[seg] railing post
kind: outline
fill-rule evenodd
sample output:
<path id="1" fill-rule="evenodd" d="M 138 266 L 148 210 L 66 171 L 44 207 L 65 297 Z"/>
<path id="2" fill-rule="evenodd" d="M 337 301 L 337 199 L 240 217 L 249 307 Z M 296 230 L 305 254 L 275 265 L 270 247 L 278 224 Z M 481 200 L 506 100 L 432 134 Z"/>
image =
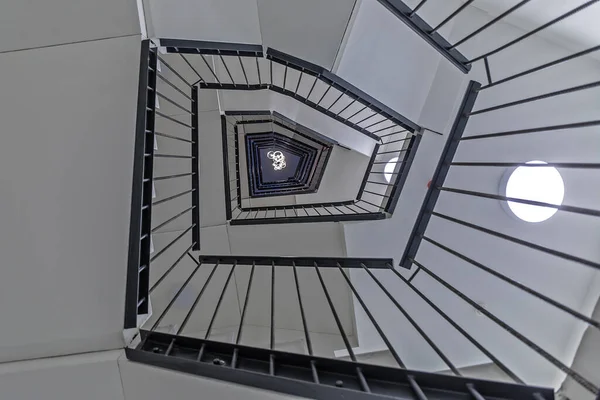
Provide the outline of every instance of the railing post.
<path id="1" fill-rule="evenodd" d="M 433 176 L 428 190 L 412 231 L 407 245 L 401 259 L 400 264 L 403 268 L 410 269 L 412 264 L 411 260 L 415 257 L 424 234 L 430 218 L 440 193 L 439 187 L 442 187 L 449 170 L 451 162 L 455 154 L 469 118 L 469 114 L 473 108 L 481 84 L 475 81 L 470 81 L 458 112 L 457 117 L 453 125 L 437 166 Z"/>
<path id="2" fill-rule="evenodd" d="M 192 240 L 194 244 L 192 250 L 199 251 L 200 249 L 200 196 L 199 181 L 200 177 L 199 172 L 199 132 L 198 109 L 198 87 L 194 85 L 191 89 L 192 98 L 191 105 L 192 109 L 191 110 L 192 129 L 191 133 L 192 147 L 192 189 L 196 189 L 192 194 L 192 203 L 194 207 L 192 211 L 192 223 L 195 225 L 192 231 Z"/>
<path id="3" fill-rule="evenodd" d="M 148 312 L 148 280 L 139 277 L 148 277 L 150 252 L 153 163 L 154 143 L 155 94 L 156 83 L 156 54 L 150 50 L 150 40 L 144 40 L 141 44 L 136 125 L 134 153 L 129 241 L 124 324 L 125 329 L 137 327 L 137 314 Z"/>

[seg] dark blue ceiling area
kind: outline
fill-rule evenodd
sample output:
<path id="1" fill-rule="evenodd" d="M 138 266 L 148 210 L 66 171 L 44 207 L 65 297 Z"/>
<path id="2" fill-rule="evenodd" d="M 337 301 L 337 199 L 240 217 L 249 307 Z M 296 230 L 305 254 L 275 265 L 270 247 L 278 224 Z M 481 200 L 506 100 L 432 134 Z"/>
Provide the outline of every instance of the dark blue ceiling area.
<path id="1" fill-rule="evenodd" d="M 260 149 L 259 154 L 260 174 L 262 182 L 271 183 L 285 182 L 295 177 L 300 164 L 304 159 L 300 156 L 289 151 L 285 147 L 277 145 Z M 280 151 L 285 158 L 286 167 L 277 171 L 273 165 L 274 161 L 268 157 L 268 153 L 272 151 Z"/>
<path id="2" fill-rule="evenodd" d="M 261 197 L 315 192 L 317 188 L 312 185 L 311 179 L 314 175 L 315 163 L 322 149 L 281 134 L 274 132 L 259 132 L 245 135 L 245 141 L 248 177 L 250 197 Z M 286 166 L 280 170 L 275 170 L 272 159 L 268 158 L 268 152 L 279 151 L 284 155 Z"/>

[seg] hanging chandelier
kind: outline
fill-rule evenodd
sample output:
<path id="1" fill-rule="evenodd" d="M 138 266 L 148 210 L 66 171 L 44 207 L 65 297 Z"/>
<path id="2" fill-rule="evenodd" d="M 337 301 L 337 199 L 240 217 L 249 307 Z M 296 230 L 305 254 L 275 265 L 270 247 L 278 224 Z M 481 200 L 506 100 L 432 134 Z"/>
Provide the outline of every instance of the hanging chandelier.
<path id="1" fill-rule="evenodd" d="M 273 164 L 272 164 L 275 171 L 281 170 L 285 168 L 286 167 L 286 163 L 284 154 L 280 151 L 270 151 L 267 153 L 267 157 L 272 160 L 273 160 Z"/>

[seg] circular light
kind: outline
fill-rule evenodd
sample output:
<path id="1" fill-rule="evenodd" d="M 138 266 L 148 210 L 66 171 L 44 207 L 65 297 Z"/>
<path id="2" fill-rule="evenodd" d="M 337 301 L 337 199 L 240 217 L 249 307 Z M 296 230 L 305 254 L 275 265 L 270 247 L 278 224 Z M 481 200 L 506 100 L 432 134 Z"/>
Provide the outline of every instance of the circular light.
<path id="1" fill-rule="evenodd" d="M 397 161 L 398 161 L 398 157 L 394 157 L 387 162 L 384 168 L 384 176 L 386 180 L 389 183 L 391 181 L 392 175 L 395 169 Z"/>
<path id="2" fill-rule="evenodd" d="M 539 166 L 522 166 L 515 169 L 510 175 L 506 184 L 506 196 L 521 199 L 542 202 L 555 205 L 561 205 L 564 197 L 564 183 L 560 174 L 556 168 L 549 166 L 545 167 Z M 529 222 L 541 222 L 547 220 L 557 212 L 557 208 L 531 205 L 509 201 L 507 203 L 512 213 L 520 219 Z M 543 161 L 536 160 L 525 163 L 528 164 L 548 164 Z"/>

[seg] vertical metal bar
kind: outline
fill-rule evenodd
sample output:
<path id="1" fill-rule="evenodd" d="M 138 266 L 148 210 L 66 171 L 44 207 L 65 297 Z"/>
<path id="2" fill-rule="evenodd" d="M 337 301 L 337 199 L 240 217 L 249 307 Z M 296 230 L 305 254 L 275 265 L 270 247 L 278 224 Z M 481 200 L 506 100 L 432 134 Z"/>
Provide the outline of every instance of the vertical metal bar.
<path id="1" fill-rule="evenodd" d="M 425 295 L 413 285 L 410 281 L 405 278 L 393 268 L 393 266 L 388 264 L 388 268 L 400 279 L 406 284 L 443 318 L 475 346 L 479 350 L 512 379 L 516 382 L 522 384 L 525 382 L 520 378 L 475 339 L 437 306 Z M 419 270 L 410 277 L 414 277 Z"/>
<path id="2" fill-rule="evenodd" d="M 430 33 L 431 34 L 437 31 L 452 19 L 458 14 L 465 8 L 473 2 L 475 0 L 468 0 L 463 4 L 455 11 L 451 14 L 434 28 L 433 29 Z"/>
<path id="3" fill-rule="evenodd" d="M 191 120 L 192 124 L 191 138 L 194 143 L 191 144 L 192 148 L 191 154 L 192 156 L 191 164 L 192 162 L 192 189 L 195 190 L 192 194 L 192 204 L 194 207 L 192 211 L 192 221 L 195 226 L 192 232 L 192 242 L 196 244 L 193 248 L 194 251 L 200 251 L 200 196 L 199 179 L 200 175 L 199 166 L 199 136 L 198 103 L 198 87 L 194 85 L 191 89 L 192 100 L 191 104 L 192 110 Z"/>
<path id="4" fill-rule="evenodd" d="M 431 217 L 431 213 L 434 209 L 440 192 L 438 187 L 442 186 L 450 168 L 449 164 L 453 159 L 468 121 L 468 114 L 472 111 L 478 92 L 478 90 L 481 86 L 478 82 L 470 81 L 454 122 L 448 138 L 435 171 L 432 178 L 432 182 L 428 190 L 410 235 L 409 240 L 400 261 L 400 266 L 409 269 L 411 264 L 410 259 L 415 257 L 421 242 L 421 237 L 424 233 Z"/>
<path id="5" fill-rule="evenodd" d="M 531 242 L 526 241 L 485 228 L 481 226 L 457 219 L 434 211 L 432 215 L 473 229 L 499 238 L 505 240 L 537 250 L 561 258 L 594 268 L 600 269 L 600 263 L 598 263 L 566 253 L 555 250 L 552 248 L 541 246 Z"/>
<path id="6" fill-rule="evenodd" d="M 222 85 L 221 81 L 220 81 L 212 67 L 209 64 L 205 58 L 203 54 L 200 54 L 202 59 L 207 67 L 208 67 L 210 71 L 214 77 L 217 81 L 219 85 Z"/>
<path id="7" fill-rule="evenodd" d="M 449 50 L 453 49 L 465 42 L 497 22 L 506 16 L 510 14 L 516 10 L 530 1 L 531 0 L 522 0 L 522 1 L 509 9 L 505 12 L 499 15 L 495 18 L 478 29 L 457 42 L 450 47 Z"/>
<path id="8" fill-rule="evenodd" d="M 474 385 L 470 383 L 469 382 L 466 386 L 469 392 L 473 398 L 475 400 L 485 400 L 485 398 L 476 390 Z"/>
<path id="9" fill-rule="evenodd" d="M 319 384 L 320 382 L 318 375 L 318 372 L 316 368 L 316 362 L 313 360 L 311 360 L 311 369 L 313 380 L 313 382 Z"/>
<path id="10" fill-rule="evenodd" d="M 362 368 L 358 367 L 356 369 L 357 376 L 362 390 L 367 393 L 370 393 L 371 391 L 364 375 L 362 372 Z"/>
<path id="11" fill-rule="evenodd" d="M 591 393 L 597 394 L 600 388 L 591 382 L 577 372 L 573 370 L 529 339 L 501 320 L 489 311 L 454 287 L 417 261 L 413 259 L 411 261 L 418 266 L 432 278 L 480 312 L 537 353 L 560 370 L 565 373 Z"/>
<path id="12" fill-rule="evenodd" d="M 300 85 L 302 79 L 303 73 L 304 72 L 300 72 L 300 73 L 297 85 L 295 90 L 294 95 L 296 95 Z"/>
<path id="13" fill-rule="evenodd" d="M 330 87 L 329 85 L 323 94 L 320 99 L 316 104 L 318 106 L 329 91 L 331 89 L 331 85 Z"/>
<path id="14" fill-rule="evenodd" d="M 461 376 L 460 372 L 456 368 L 453 364 L 443 352 L 437 346 L 429 337 L 417 323 L 408 313 L 398 302 L 394 297 L 387 289 L 363 263 L 361 263 L 362 268 L 369 274 L 372 279 L 380 288 L 397 308 L 417 331 L 436 353 L 444 362 L 450 369 L 455 375 Z"/>
<path id="15" fill-rule="evenodd" d="M 352 361 L 355 362 L 357 361 L 354 353 L 350 344 L 347 336 L 344 330 L 340 319 L 334 306 L 329 293 L 325 284 L 318 266 L 316 260 L 313 264 L 318 277 L 322 287 L 331 311 L 333 315 L 334 319 L 339 330 L 349 355 Z"/>
<path id="16" fill-rule="evenodd" d="M 198 77 L 200 80 L 200 82 L 205 82 L 205 81 L 195 68 L 194 68 L 184 55 L 181 53 L 179 53 L 180 55 L 186 63 L 193 71 Z"/>
<path id="17" fill-rule="evenodd" d="M 217 269 L 219 265 L 218 261 L 214 266 L 209 275 L 207 279 L 204 283 L 200 291 L 192 305 L 189 311 L 186 315 L 181 325 L 177 331 L 176 335 L 180 335 L 183 331 L 195 309 L 198 303 L 204 292 L 211 280 Z"/>
<path id="18" fill-rule="evenodd" d="M 273 350 L 274 348 L 274 299 L 275 277 L 275 266 L 273 261 L 271 264 L 271 290 L 270 295 L 271 293 L 270 300 L 270 349 Z"/>
<path id="19" fill-rule="evenodd" d="M 412 375 L 408 375 L 407 378 L 412 389 L 414 393 L 417 398 L 417 400 L 428 400 L 427 396 L 424 393 L 420 387 L 417 383 Z"/>
<path id="20" fill-rule="evenodd" d="M 309 100 L 310 96 L 312 93 L 318 79 L 318 77 L 315 77 L 315 79 L 307 96 L 306 97 L 307 100 Z"/>
<path id="21" fill-rule="evenodd" d="M 339 263 L 336 263 L 339 271 L 342 275 L 356 298 L 365 312 L 365 313 L 375 328 L 382 339 L 395 360 L 401 368 L 405 368 L 405 365 L 383 331 L 370 311 L 360 295 L 354 286 L 351 281 L 343 270 Z"/>
<path id="22" fill-rule="evenodd" d="M 468 64 L 471 64 L 486 57 L 496 54 L 501 51 L 535 34 L 540 31 L 561 21 L 581 11 L 599 1 L 600 0 L 590 0 L 585 3 L 558 17 L 552 20 L 547 23 L 540 26 L 499 47 L 484 54 L 474 58 L 467 61 Z"/>
<path id="23" fill-rule="evenodd" d="M 288 68 L 287 63 L 286 63 L 284 71 L 284 74 L 283 87 L 282 87 L 285 91 L 286 89 L 287 72 Z"/>
<path id="24" fill-rule="evenodd" d="M 238 207 L 242 208 L 241 207 L 241 201 L 242 197 L 241 190 L 240 177 L 239 164 L 240 160 L 239 151 L 239 142 L 237 132 L 237 128 L 236 131 L 236 135 L 234 136 L 235 156 L 235 167 L 236 179 L 237 197 L 237 201 Z"/>
<path id="25" fill-rule="evenodd" d="M 345 93 L 345 91 L 343 92 L 341 92 L 337 99 L 327 108 L 328 111 L 338 102 Z"/>
<path id="26" fill-rule="evenodd" d="M 353 99 L 351 102 L 342 109 L 335 115 L 339 116 L 342 113 L 357 101 L 357 99 Z"/>
<path id="27" fill-rule="evenodd" d="M 262 84 L 260 69 L 259 63 L 258 59 L 260 58 L 256 57 L 255 58 L 257 70 L 258 80 L 259 84 Z"/>
<path id="28" fill-rule="evenodd" d="M 351 119 L 355 116 L 357 115 L 366 109 L 369 106 L 365 106 L 350 116 L 344 119 L 347 121 Z"/>
<path id="29" fill-rule="evenodd" d="M 231 364 L 231 368 L 235 369 L 237 366 L 238 353 L 239 351 L 236 347 L 233 352 L 233 354 Z"/>
<path id="30" fill-rule="evenodd" d="M 484 58 L 484 62 L 486 73 L 486 75 L 488 80 L 488 84 L 492 84 L 493 83 L 491 75 L 490 68 L 488 60 L 488 56 Z"/>
<path id="31" fill-rule="evenodd" d="M 209 338 L 211 330 L 217 315 L 225 293 L 227 289 L 228 285 L 235 270 L 238 261 L 234 261 L 233 265 L 228 275 L 224 286 L 219 298 L 216 306 L 205 335 L 205 340 Z"/>
<path id="32" fill-rule="evenodd" d="M 240 320 L 240 324 L 236 336 L 235 344 L 238 345 L 241 338 L 245 316 L 249 300 L 249 296 L 250 296 L 253 279 L 255 268 L 255 262 L 253 261 L 250 274 L 249 280 L 243 307 Z"/>
<path id="33" fill-rule="evenodd" d="M 195 244 L 191 244 L 186 250 L 169 268 L 150 288 L 147 294 L 151 294 L 154 289 L 158 286 L 179 263 L 185 256 L 187 254 L 189 255 L 189 251 L 191 250 L 194 245 Z M 194 258 L 190 254 L 190 257 Z M 195 259 L 193 260 L 197 263 Z"/>
<path id="34" fill-rule="evenodd" d="M 423 0 L 419 3 L 418 3 L 416 7 L 410 12 L 409 17 L 412 17 L 427 1 L 428 0 Z"/>
<path id="35" fill-rule="evenodd" d="M 155 322 L 152 326 L 150 330 L 153 331 L 157 328 L 160 323 L 172 306 L 194 276 L 202 264 L 202 263 L 195 260 L 197 264 L 196 268 L 193 271 L 182 285 L 171 300 Z"/>
<path id="36" fill-rule="evenodd" d="M 243 63 L 240 56 L 238 54 L 238 59 L 241 66 L 242 71 L 246 82 L 246 85 L 249 86 L 249 82 L 247 76 Z"/>
<path id="37" fill-rule="evenodd" d="M 390 197 L 385 206 L 384 209 L 387 213 L 393 214 L 394 212 L 407 179 L 409 172 L 418 150 L 422 136 L 423 135 L 414 135 L 410 140 L 407 147 L 406 147 L 404 156 L 401 162 L 400 167 L 390 194 Z"/>
<path id="38" fill-rule="evenodd" d="M 357 195 L 356 200 L 361 200 L 362 196 L 364 190 L 371 171 L 379 150 L 381 144 L 377 143 L 374 148 L 372 153 L 364 175 L 360 186 Z"/>
<path id="39" fill-rule="evenodd" d="M 354 213 L 355 214 L 359 214 L 359 212 L 351 208 L 347 205 L 343 206 L 348 209 Z M 342 213 L 345 214 L 347 213 Z"/>
<path id="40" fill-rule="evenodd" d="M 600 45 L 598 45 L 562 58 L 549 62 L 527 70 L 521 72 L 507 77 L 499 80 L 492 84 L 489 84 L 482 87 L 478 90 L 483 90 L 530 74 L 539 71 L 562 63 L 568 61 L 572 60 L 596 51 L 600 50 Z"/>
<path id="41" fill-rule="evenodd" d="M 470 264 L 515 287 L 520 289 L 533 296 L 545 302 L 598 329 L 600 329 L 600 322 L 594 320 L 577 311 L 570 308 L 510 278 L 452 249 L 426 236 L 422 236 L 424 240 L 430 243 L 452 255 Z"/>
<path id="42" fill-rule="evenodd" d="M 232 181 L 229 174 L 229 154 L 227 140 L 228 142 L 227 135 L 226 116 L 221 114 L 221 129 L 222 141 L 223 163 L 224 178 L 225 198 L 225 202 L 226 220 L 228 221 L 232 219 L 231 198 L 231 192 L 230 185 Z"/>
<path id="43" fill-rule="evenodd" d="M 292 263 L 294 278 L 298 300 L 304 332 L 308 351 L 309 355 L 313 356 L 312 344 L 309 335 L 304 309 L 300 291 L 299 287 L 299 283 L 297 275 L 297 269 L 294 260 Z"/>
<path id="44" fill-rule="evenodd" d="M 370 213 L 372 212 L 362 207 L 355 203 L 355 204 L 352 205 L 366 212 L 366 213 Z"/>
<path id="45" fill-rule="evenodd" d="M 142 222 L 141 227 L 142 231 L 142 235 L 146 235 L 146 240 L 140 238 L 140 253 L 139 266 L 147 266 L 143 269 L 138 269 L 137 306 L 137 314 L 147 314 L 149 311 L 148 290 L 150 278 L 150 264 L 152 260 L 150 247 L 151 243 L 152 209 L 153 205 L 152 198 L 152 188 L 154 173 L 154 155 L 156 108 L 157 60 L 157 50 L 153 48 L 149 49 L 148 66 L 148 80 L 146 94 L 146 108 L 144 111 L 146 116 L 143 172 L 142 197 Z"/>
<path id="46" fill-rule="evenodd" d="M 230 79 L 233 85 L 235 82 L 226 63 L 222 56 L 219 53 L 219 56 L 223 64 Z"/>
<path id="47" fill-rule="evenodd" d="M 357 125 L 375 116 L 375 115 L 379 115 L 379 113 L 375 112 L 375 113 L 371 115 L 366 117 L 359 121 L 354 124 Z"/>

